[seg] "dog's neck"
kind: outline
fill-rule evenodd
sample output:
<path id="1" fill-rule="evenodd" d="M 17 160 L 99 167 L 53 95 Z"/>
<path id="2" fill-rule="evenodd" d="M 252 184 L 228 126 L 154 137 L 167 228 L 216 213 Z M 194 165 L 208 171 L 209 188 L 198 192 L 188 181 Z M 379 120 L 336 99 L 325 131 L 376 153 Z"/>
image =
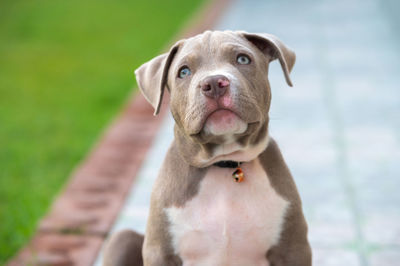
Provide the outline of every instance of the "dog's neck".
<path id="1" fill-rule="evenodd" d="M 258 141 L 254 143 L 250 139 L 247 143 L 243 144 L 239 142 L 234 142 L 227 144 L 214 144 L 210 143 L 202 144 L 193 141 L 181 133 L 175 125 L 175 143 L 183 160 L 189 164 L 196 167 L 201 168 L 207 167 L 217 162 L 224 161 L 247 162 L 251 161 L 257 158 L 259 154 L 263 152 L 267 148 L 269 141 L 269 136 L 266 131 L 261 138 L 254 138 Z M 264 126 L 262 129 L 267 130 Z"/>

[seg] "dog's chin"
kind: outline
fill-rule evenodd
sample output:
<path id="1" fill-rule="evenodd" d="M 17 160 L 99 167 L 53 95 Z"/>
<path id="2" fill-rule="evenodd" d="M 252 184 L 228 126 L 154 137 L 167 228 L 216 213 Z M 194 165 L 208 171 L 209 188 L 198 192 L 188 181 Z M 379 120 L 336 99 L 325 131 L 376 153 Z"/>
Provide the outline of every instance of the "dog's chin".
<path id="1" fill-rule="evenodd" d="M 204 126 L 202 130 L 205 136 L 223 136 L 227 137 L 243 133 L 247 130 L 248 124 L 232 111 L 224 109 L 220 109 L 210 114 L 205 121 Z"/>

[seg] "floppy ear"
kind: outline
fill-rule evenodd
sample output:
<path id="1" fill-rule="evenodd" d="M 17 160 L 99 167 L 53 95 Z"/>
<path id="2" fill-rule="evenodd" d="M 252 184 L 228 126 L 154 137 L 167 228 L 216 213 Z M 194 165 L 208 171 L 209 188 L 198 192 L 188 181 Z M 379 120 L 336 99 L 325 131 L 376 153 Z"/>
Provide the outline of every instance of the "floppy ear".
<path id="1" fill-rule="evenodd" d="M 179 42 L 172 47 L 169 52 L 158 56 L 149 61 L 142 65 L 137 69 L 135 71 L 136 78 L 139 88 L 148 102 L 155 108 L 154 115 L 156 115 L 159 113 L 162 100 L 164 93 L 165 88 L 167 85 L 168 71 L 172 61 L 174 57 L 177 52 L 181 42 Z"/>
<path id="2" fill-rule="evenodd" d="M 259 48 L 263 53 L 269 55 L 271 58 L 270 62 L 278 58 L 283 71 L 286 81 L 289 86 L 293 86 L 290 78 L 289 74 L 293 67 L 296 59 L 295 53 L 285 45 L 275 36 L 270 34 L 260 33 L 254 33 L 256 34 L 251 33 L 241 32 L 242 36 L 243 36 L 249 41 Z"/>

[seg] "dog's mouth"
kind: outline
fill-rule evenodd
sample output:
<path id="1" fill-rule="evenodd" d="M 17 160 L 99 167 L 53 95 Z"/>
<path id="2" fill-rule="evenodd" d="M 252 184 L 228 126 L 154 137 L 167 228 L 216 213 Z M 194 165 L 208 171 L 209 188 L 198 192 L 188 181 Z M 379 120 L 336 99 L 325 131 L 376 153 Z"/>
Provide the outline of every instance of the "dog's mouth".
<path id="1" fill-rule="evenodd" d="M 203 126 L 203 130 L 214 135 L 223 135 L 231 133 L 242 133 L 247 129 L 247 125 L 236 113 L 231 110 L 227 109 L 217 109 L 209 115 L 205 120 Z"/>
<path id="2" fill-rule="evenodd" d="M 248 130 L 249 125 L 260 122 L 257 120 L 251 121 L 247 121 L 236 111 L 232 109 L 224 108 L 217 108 L 205 114 L 200 121 L 197 128 L 188 134 L 192 137 L 198 138 L 200 135 L 203 138 L 223 136 L 237 136 L 242 135 Z"/>
<path id="3" fill-rule="evenodd" d="M 200 133 L 204 130 L 207 125 L 208 124 L 212 123 L 213 124 L 228 124 L 232 122 L 233 120 L 237 119 L 241 119 L 241 117 L 234 110 L 226 108 L 216 108 L 216 109 L 209 111 L 205 114 L 201 115 L 202 117 L 196 127 L 191 130 L 190 135 L 196 135 Z"/>
<path id="4" fill-rule="evenodd" d="M 206 123 L 210 122 L 223 123 L 231 123 L 233 119 L 241 119 L 241 118 L 237 113 L 230 109 L 224 108 L 218 108 L 206 116 L 202 124 L 202 127 L 204 127 Z"/>

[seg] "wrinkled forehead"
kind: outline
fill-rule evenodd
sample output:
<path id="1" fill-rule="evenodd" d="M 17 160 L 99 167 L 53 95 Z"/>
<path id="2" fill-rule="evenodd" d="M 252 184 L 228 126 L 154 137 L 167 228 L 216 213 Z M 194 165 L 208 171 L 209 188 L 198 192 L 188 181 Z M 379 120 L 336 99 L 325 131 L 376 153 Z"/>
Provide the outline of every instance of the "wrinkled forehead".
<path id="1" fill-rule="evenodd" d="M 201 34 L 197 35 L 191 38 L 185 40 L 183 44 L 180 48 L 177 55 L 176 61 L 189 61 L 206 57 L 212 57 L 219 56 L 226 51 L 233 50 L 242 50 L 245 52 L 251 53 L 251 49 L 249 46 L 249 42 L 238 34 L 233 32 L 225 31 L 224 32 L 220 31 L 208 31 Z"/>

